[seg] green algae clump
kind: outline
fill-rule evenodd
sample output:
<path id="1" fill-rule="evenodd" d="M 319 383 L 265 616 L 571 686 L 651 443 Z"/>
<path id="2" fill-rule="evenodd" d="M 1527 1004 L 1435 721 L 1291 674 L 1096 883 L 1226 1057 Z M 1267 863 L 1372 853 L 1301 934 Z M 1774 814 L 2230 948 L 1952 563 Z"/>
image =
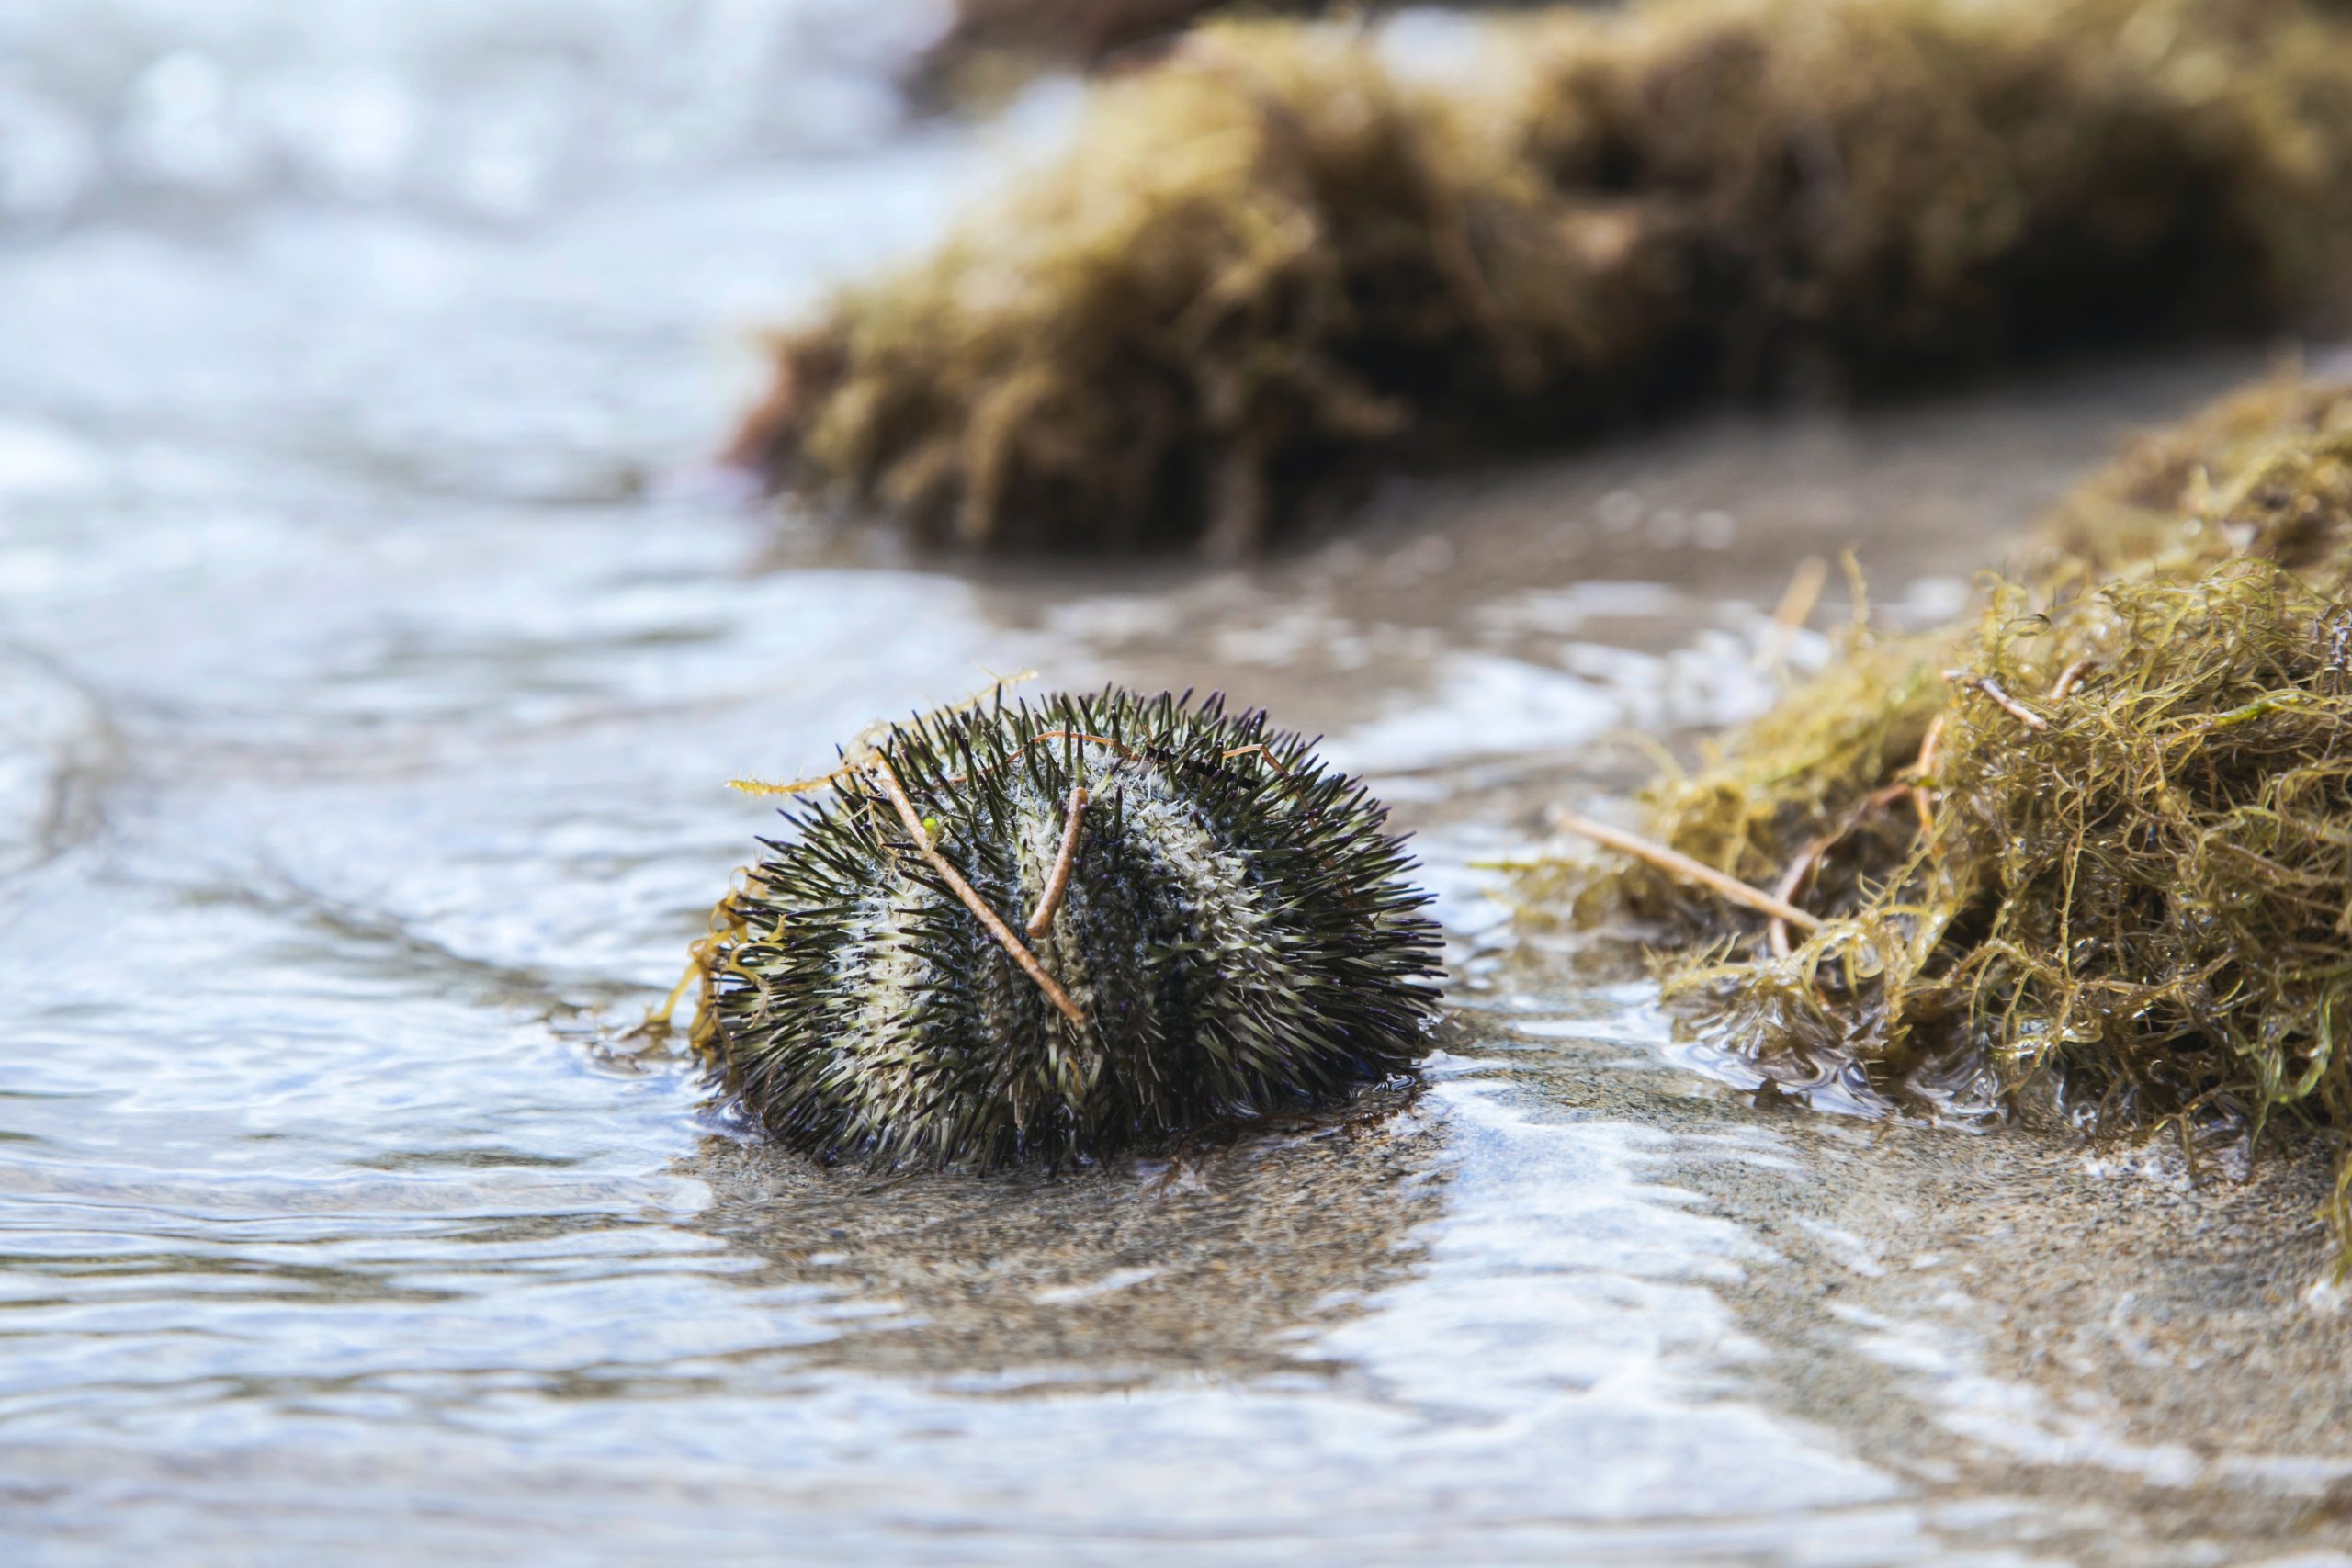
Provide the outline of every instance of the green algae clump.
<path id="1" fill-rule="evenodd" d="M 741 429 L 736 456 L 819 502 L 892 513 L 922 538 L 980 547 L 1112 548 L 1190 540 L 1229 554 L 1295 528 L 1353 475 L 1484 450 L 1557 444 L 1679 400 L 1809 386 L 1871 387 L 2085 344 L 2264 322 L 2335 302 L 2341 290 L 2352 135 L 2352 27 L 2300 0 L 1650 0 L 1617 14 L 1554 14 L 1490 23 L 1491 68 L 1477 82 L 1416 82 L 1385 65 L 1376 43 L 1340 28 L 1269 22 L 1206 27 L 1159 64 L 1097 86 L 1073 148 L 909 269 L 851 290 L 777 345 L 775 387 Z"/>
<path id="2" fill-rule="evenodd" d="M 1001 699 L 897 724 L 849 753 L 828 798 L 807 807 L 714 913 L 712 936 L 696 952 L 705 988 L 695 1032 L 736 1105 L 777 1140 L 830 1159 L 985 1169 L 1027 1161 L 1063 1164 L 1153 1145 L 1211 1123 L 1313 1107 L 1414 1065 L 1430 1047 L 1438 941 L 1399 839 L 1384 833 L 1385 809 L 1356 782 L 1320 766 L 1301 737 L 1269 728 L 1265 715 L 1114 691 L 1008 706 Z"/>
<path id="3" fill-rule="evenodd" d="M 2352 388 L 2282 381 L 2253 390 L 2142 446 L 2056 510 L 2030 550 L 2027 576 L 1996 585 L 1979 625 L 1961 632 L 1868 646 L 1795 692 L 1713 764 L 1653 793 L 1650 828 L 1658 841 L 1794 902 L 1820 922 L 1808 932 L 1764 924 L 1645 865 L 1608 878 L 1599 893 L 1668 933 L 1669 990 L 1697 1004 L 1714 1039 L 1800 1078 L 1850 1066 L 1890 1100 L 1978 1076 L 2015 1104 L 2028 1089 L 2086 1126 L 2256 1130 L 2275 1111 L 2341 1126 L 2352 1104 Z"/>

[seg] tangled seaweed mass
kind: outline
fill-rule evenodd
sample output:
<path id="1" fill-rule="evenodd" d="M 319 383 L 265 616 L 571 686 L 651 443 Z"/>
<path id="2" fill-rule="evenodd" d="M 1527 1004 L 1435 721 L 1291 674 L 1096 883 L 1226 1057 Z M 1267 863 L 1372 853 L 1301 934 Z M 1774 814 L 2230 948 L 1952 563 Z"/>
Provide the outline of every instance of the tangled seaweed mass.
<path id="1" fill-rule="evenodd" d="M 2239 397 L 2143 447 L 2064 504 L 2042 529 L 2023 580 L 2001 584 L 1973 630 L 1860 647 L 1694 776 L 1660 785 L 1650 803 L 1657 839 L 1713 868 L 1797 900 L 1824 919 L 1802 942 L 1736 915 L 1684 884 L 1639 866 L 1590 889 L 1667 925 L 1688 953 L 1673 987 L 1701 1000 L 1727 1043 L 1804 1067 L 1858 1062 L 1888 1095 L 1973 1065 L 2010 1096 L 2039 1086 L 2085 1125 L 2255 1128 L 2278 1109 L 2342 1126 L 2352 1109 L 2352 387 L 2278 383 Z M 2352 1241 L 2352 1211 L 2339 1196 L 2338 1230 Z"/>
<path id="2" fill-rule="evenodd" d="M 999 701 L 899 724 L 848 754 L 828 801 L 798 812 L 793 840 L 777 842 L 718 908 L 697 958 L 705 986 L 696 1039 L 717 1061 L 729 1094 L 779 1140 L 827 1157 L 986 1169 L 1029 1159 L 1062 1164 L 1150 1145 L 1216 1121 L 1308 1107 L 1411 1066 L 1426 1052 L 1436 1002 L 1436 939 L 1399 839 L 1382 833 L 1385 812 L 1357 783 L 1318 766 L 1306 739 L 1269 728 L 1264 715 L 1115 691 L 1009 706 Z"/>
<path id="3" fill-rule="evenodd" d="M 1473 450 L 1560 442 L 1680 400 L 1822 383 L 1872 386 L 2081 344 L 2267 321 L 2335 304 L 2352 224 L 2352 23 L 2312 0 L 1650 0 L 1623 11 L 1495 21 L 1488 78 L 1452 88 L 1400 77 L 1360 35 L 1297 23 L 1207 27 L 1163 63 L 1099 86 L 1073 151 L 910 270 L 855 290 L 777 345 L 775 387 L 741 429 L 736 455 L 808 497 L 893 513 L 921 537 L 983 547 L 1112 548 L 1188 540 L 1230 554 L 1295 527 L 1346 474 Z"/>

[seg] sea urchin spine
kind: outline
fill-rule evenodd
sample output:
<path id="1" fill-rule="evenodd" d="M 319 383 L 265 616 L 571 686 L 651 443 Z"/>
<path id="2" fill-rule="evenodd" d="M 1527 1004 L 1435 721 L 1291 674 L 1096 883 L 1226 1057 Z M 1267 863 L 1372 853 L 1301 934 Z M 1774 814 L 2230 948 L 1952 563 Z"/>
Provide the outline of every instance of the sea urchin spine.
<path id="1" fill-rule="evenodd" d="M 847 756 L 829 798 L 792 812 L 797 836 L 777 841 L 718 910 L 698 960 L 706 988 L 697 1036 L 715 1058 L 729 1096 L 779 1140 L 828 1157 L 986 1168 L 1033 1159 L 1060 1164 L 1148 1145 L 1210 1122 L 1322 1103 L 1357 1083 L 1407 1069 L 1425 1053 L 1437 999 L 1437 938 L 1399 838 L 1382 833 L 1386 811 L 1360 784 L 1320 766 L 1301 737 L 1268 728 L 1264 714 L 1114 691 L 949 711 L 910 720 Z"/>

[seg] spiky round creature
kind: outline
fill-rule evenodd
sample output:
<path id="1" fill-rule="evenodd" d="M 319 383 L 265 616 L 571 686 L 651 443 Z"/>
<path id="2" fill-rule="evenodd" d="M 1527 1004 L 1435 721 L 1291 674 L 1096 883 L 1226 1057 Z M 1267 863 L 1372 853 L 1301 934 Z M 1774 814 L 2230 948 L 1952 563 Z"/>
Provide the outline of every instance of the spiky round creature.
<path id="1" fill-rule="evenodd" d="M 777 841 L 719 909 L 700 959 L 706 985 L 700 1032 L 733 1099 L 780 1140 L 825 1156 L 986 1169 L 1028 1159 L 1059 1164 L 1151 1144 L 1206 1122 L 1327 1102 L 1354 1084 L 1407 1069 L 1425 1053 L 1437 1000 L 1437 938 L 1399 838 L 1382 833 L 1386 810 L 1356 782 L 1319 766 L 1306 739 L 1268 728 L 1265 716 L 1166 694 L 1148 699 L 1113 691 L 944 712 L 899 724 L 847 757 L 828 800 L 790 813 L 798 834 Z"/>

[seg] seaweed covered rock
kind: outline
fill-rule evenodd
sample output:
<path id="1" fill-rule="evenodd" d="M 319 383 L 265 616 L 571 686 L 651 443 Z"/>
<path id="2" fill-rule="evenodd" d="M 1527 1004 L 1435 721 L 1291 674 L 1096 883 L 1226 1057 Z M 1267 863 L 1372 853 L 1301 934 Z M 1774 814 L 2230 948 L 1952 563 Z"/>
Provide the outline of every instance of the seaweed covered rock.
<path id="1" fill-rule="evenodd" d="M 2332 1114 L 2352 1107 L 2337 1044 L 2352 1019 L 2352 604 L 2310 588 L 2268 561 L 2245 559 L 2188 578 L 2113 582 L 2049 615 L 2029 613 L 2021 592 L 2003 593 L 1957 656 L 1935 753 L 1897 795 L 1853 813 L 1844 887 L 1808 901 L 1833 916 L 1788 956 L 1702 966 L 1684 983 L 1716 994 L 1725 1039 L 1775 1039 L 1819 1060 L 1860 1055 L 1898 1077 L 1913 1063 L 1981 1055 L 2008 1087 L 2055 1069 L 2073 1105 L 2103 1117 L 2228 1111 L 2248 1121 L 2266 1108 L 2310 1100 Z"/>
<path id="2" fill-rule="evenodd" d="M 780 342 L 775 387 L 740 433 L 737 453 L 787 484 L 894 513 L 922 536 L 979 547 L 1120 547 L 1200 537 L 1239 549 L 1288 513 L 1301 486 L 1340 456 L 1413 435 L 1424 395 L 1498 417 L 1537 388 L 1544 343 L 1578 336 L 1597 354 L 1616 333 L 1605 283 L 1580 296 L 1545 228 L 1548 215 L 1499 147 L 1385 76 L 1359 39 L 1272 27 L 1210 29 L 1168 64 L 1101 87 L 1074 153 L 912 270 L 842 297 L 828 317 Z"/>
<path id="3" fill-rule="evenodd" d="M 2058 503 L 2014 554 L 2015 582 L 1997 600 L 2005 615 L 2055 616 L 2053 635 L 2107 588 L 2144 581 L 2189 581 L 2227 562 L 2249 558 L 2279 565 L 2315 592 L 2338 592 L 2352 581 L 2352 384 L 2283 377 L 2224 399 L 2173 428 L 2148 435 Z M 1810 886 L 1846 897 L 1909 845 L 1903 818 L 1873 815 L 1943 751 L 1941 731 L 1954 699 L 1952 671 L 2004 681 L 2000 671 L 1970 670 L 1970 637 L 1959 627 L 1901 638 L 1856 632 L 1841 658 L 1732 738 L 1711 764 L 1653 786 L 1646 806 L 1658 841 L 1744 882 L 1770 887 L 1804 859 Z M 1631 895 L 1638 912 L 1688 932 L 1711 933 L 1724 919 L 1720 904 L 1637 867 L 1610 881 L 1609 890 Z"/>
<path id="4" fill-rule="evenodd" d="M 2280 1107 L 2341 1123 L 2352 1100 L 2352 592 L 2347 592 L 2352 388 L 2285 382 L 2256 389 L 2145 445 L 2062 506 L 2045 526 L 2026 581 L 2001 584 L 1973 630 L 1868 648 L 1804 687 L 1712 766 L 1653 796 L 1653 829 L 1660 842 L 1798 905 L 1811 930 L 1759 923 L 1680 879 L 1636 867 L 1607 887 L 1624 908 L 1659 919 L 1691 956 L 1674 975 L 1725 1043 L 1804 1076 L 1853 1065 L 1887 1095 L 1974 1071 L 2008 1094 L 2041 1086 L 2086 1122 L 2140 1126 L 2167 1116 L 2245 1129 Z"/>
<path id="5" fill-rule="evenodd" d="M 2093 342 L 2253 323 L 2335 300 L 2352 212 L 2352 26 L 2301 0 L 1652 0 L 1619 13 L 1497 21 L 1491 79 L 1453 89 L 1400 79 L 1363 38 L 1336 28 L 1270 23 L 1205 28 L 1161 64 L 1100 86 L 1073 151 L 910 270 L 844 294 L 823 317 L 780 340 L 775 388 L 741 430 L 737 456 L 805 494 L 897 514 L 921 536 L 981 547 L 1108 547 L 1189 539 L 1236 551 L 1295 525 L 1340 475 L 1483 447 L 1559 442 L 1676 400 L 1824 381 L 1864 386 Z"/>
<path id="6" fill-rule="evenodd" d="M 697 961 L 706 984 L 696 1038 L 714 1058 L 729 1096 L 777 1139 L 827 1157 L 984 1168 L 1026 1160 L 1063 1163 L 1152 1144 L 1215 1121 L 1305 1108 L 1409 1066 L 1426 1052 L 1436 999 L 1436 938 L 1399 840 L 1382 832 L 1385 811 L 1355 782 L 1320 767 L 1302 738 L 1269 728 L 1264 715 L 1117 693 L 951 710 L 893 727 L 849 754 L 825 802 L 808 808 L 718 908 Z"/>

